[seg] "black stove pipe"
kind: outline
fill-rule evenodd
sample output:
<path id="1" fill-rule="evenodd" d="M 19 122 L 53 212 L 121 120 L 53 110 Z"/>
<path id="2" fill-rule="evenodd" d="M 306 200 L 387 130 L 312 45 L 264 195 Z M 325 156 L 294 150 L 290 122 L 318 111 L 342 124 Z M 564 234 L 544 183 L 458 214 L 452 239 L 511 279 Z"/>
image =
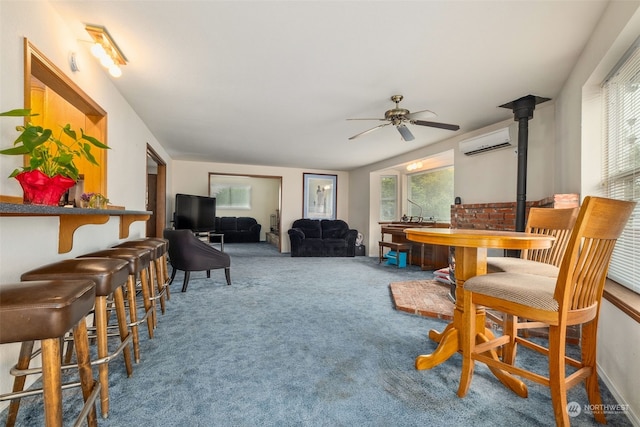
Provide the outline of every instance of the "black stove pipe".
<path id="1" fill-rule="evenodd" d="M 550 98 L 545 98 L 529 95 L 506 104 L 499 107 L 512 109 L 514 116 L 514 121 L 518 121 L 518 150 L 517 154 L 518 158 L 517 181 L 516 216 L 516 231 L 525 231 L 526 197 L 527 169 L 528 135 L 528 122 L 533 116 L 533 112 L 537 104 L 548 101 Z"/>

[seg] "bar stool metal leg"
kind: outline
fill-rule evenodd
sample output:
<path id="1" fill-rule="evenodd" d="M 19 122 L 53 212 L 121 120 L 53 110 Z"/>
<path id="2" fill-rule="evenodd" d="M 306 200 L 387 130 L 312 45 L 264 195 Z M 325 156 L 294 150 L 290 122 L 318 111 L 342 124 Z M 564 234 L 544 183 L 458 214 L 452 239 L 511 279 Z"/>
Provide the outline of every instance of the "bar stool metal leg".
<path id="1" fill-rule="evenodd" d="M 166 256 L 168 245 L 168 241 L 160 238 L 143 238 L 123 242 L 113 247 L 116 248 L 144 248 L 152 250 L 152 257 L 149 270 L 149 281 L 153 299 L 160 302 L 161 313 L 164 314 L 166 309 L 165 296 L 167 296 L 168 290 L 166 271 Z M 157 326 L 157 318 L 155 323 Z"/>
<path id="2" fill-rule="evenodd" d="M 98 257 L 123 260 L 127 262 L 128 276 L 126 280 L 127 298 L 129 309 L 129 326 L 132 330 L 134 353 L 136 363 L 140 362 L 140 352 L 139 347 L 140 339 L 138 326 L 146 320 L 148 330 L 149 338 L 154 338 L 154 322 L 153 315 L 155 310 L 155 306 L 153 301 L 148 279 L 148 272 L 151 256 L 151 250 L 140 248 L 123 248 L 110 248 L 82 255 L 77 259 Z M 136 285 L 138 276 L 140 280 L 144 310 L 144 314 L 141 318 L 138 315 L 137 289 Z"/>

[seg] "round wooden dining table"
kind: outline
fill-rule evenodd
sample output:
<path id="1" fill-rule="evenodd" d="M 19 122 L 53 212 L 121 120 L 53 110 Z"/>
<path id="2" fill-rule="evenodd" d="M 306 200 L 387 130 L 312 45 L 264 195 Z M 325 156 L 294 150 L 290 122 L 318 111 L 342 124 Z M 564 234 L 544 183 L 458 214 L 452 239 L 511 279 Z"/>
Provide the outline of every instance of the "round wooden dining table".
<path id="1" fill-rule="evenodd" d="M 448 324 L 442 332 L 431 330 L 428 337 L 439 344 L 432 354 L 418 356 L 415 363 L 416 369 L 420 370 L 432 368 L 447 360 L 454 354 L 461 350 L 460 341 L 464 305 L 462 289 L 466 280 L 477 275 L 487 274 L 487 249 L 545 249 L 551 247 L 554 240 L 552 236 L 520 232 L 468 229 L 409 228 L 404 231 L 408 240 L 417 242 L 455 247 L 455 263 L 454 267 L 456 284 L 456 304 L 454 310 L 452 322 Z M 493 373 L 498 377 L 500 381 L 519 395 L 524 397 L 527 393 L 526 386 L 519 380 L 503 371 L 491 369 Z M 476 331 L 484 331 L 484 337 L 493 337 L 492 331 L 486 327 L 484 310 L 480 309 L 476 314 Z"/>

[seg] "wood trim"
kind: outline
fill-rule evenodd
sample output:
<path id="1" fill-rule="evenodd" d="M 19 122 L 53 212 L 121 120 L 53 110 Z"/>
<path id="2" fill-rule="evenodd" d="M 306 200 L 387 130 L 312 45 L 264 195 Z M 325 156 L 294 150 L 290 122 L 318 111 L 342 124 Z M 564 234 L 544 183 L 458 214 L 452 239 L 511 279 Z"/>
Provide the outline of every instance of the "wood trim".
<path id="1" fill-rule="evenodd" d="M 23 41 L 24 45 L 24 106 L 28 109 L 32 109 L 32 87 L 36 80 L 43 84 L 67 103 L 72 106 L 84 115 L 84 125 L 74 125 L 84 128 L 87 133 L 96 137 L 108 145 L 107 122 L 107 112 L 85 92 L 59 68 L 53 63 L 25 37 Z M 107 181 L 108 150 L 93 152 L 99 164 L 99 178 L 92 179 L 93 191 L 108 195 Z M 26 155 L 24 159 L 26 166 L 29 162 Z"/>
<path id="2" fill-rule="evenodd" d="M 605 285 L 603 297 L 630 317 L 637 322 L 640 323 L 640 294 L 636 293 L 630 289 L 623 286 L 613 280 L 607 279 Z"/>
<path id="3" fill-rule="evenodd" d="M 138 221 L 145 221 L 149 219 L 150 215 L 145 214 L 143 215 L 120 215 L 120 230 L 119 239 L 126 239 L 129 235 L 129 228 L 132 223 Z"/>
<path id="4" fill-rule="evenodd" d="M 80 227 L 87 224 L 105 224 L 109 219 L 109 215 L 99 214 L 97 215 L 60 215 L 59 220 L 59 240 L 58 253 L 66 253 L 70 252 L 73 246 L 73 236 L 75 231 Z"/>
<path id="5" fill-rule="evenodd" d="M 23 197 L 17 196 L 0 195 L 0 203 L 8 203 L 19 204 L 23 204 Z"/>
<path id="6" fill-rule="evenodd" d="M 63 96 L 68 102 L 81 111 L 89 115 L 94 116 L 107 117 L 107 112 L 68 77 L 26 38 L 24 39 L 25 63 L 24 71 L 25 73 L 25 83 L 29 82 L 32 75 L 44 83 L 53 90 Z M 30 85 L 25 84 L 25 107 L 30 108 Z"/>
<path id="7" fill-rule="evenodd" d="M 155 220 L 155 227 L 156 237 L 163 237 L 163 231 L 167 226 L 167 209 L 166 192 L 167 168 L 166 163 L 154 149 L 147 143 L 147 156 L 151 158 L 157 165 L 156 193 Z M 147 236 L 151 238 L 155 236 Z"/>

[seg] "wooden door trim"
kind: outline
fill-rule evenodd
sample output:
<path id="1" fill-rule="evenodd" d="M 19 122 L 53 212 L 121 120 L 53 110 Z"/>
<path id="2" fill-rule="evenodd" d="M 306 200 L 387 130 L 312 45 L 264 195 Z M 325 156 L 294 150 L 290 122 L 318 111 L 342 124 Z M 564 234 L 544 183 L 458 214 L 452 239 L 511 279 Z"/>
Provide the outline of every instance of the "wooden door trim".
<path id="1" fill-rule="evenodd" d="M 167 226 L 166 221 L 167 204 L 166 199 L 166 163 L 154 149 L 147 143 L 147 156 L 151 158 L 157 165 L 156 196 L 155 228 L 156 232 L 156 237 L 162 237 L 163 231 Z"/>

